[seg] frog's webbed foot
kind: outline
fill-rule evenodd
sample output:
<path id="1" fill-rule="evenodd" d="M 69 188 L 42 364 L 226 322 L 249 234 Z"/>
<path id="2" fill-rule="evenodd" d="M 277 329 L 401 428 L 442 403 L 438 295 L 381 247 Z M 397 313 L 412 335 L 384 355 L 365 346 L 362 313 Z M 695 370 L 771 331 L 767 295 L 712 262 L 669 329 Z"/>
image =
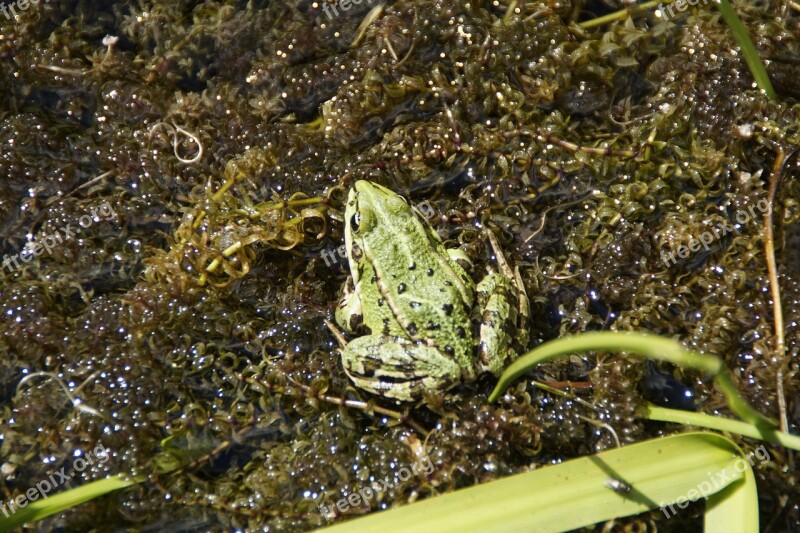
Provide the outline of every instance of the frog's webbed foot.
<path id="1" fill-rule="evenodd" d="M 436 390 L 445 390 L 463 381 L 462 370 L 455 361 L 435 348 L 400 337 L 382 336 L 363 336 L 355 339 L 348 344 L 342 352 L 342 363 L 346 373 L 355 384 L 360 388 L 381 396 L 402 401 L 411 401 L 421 398 L 425 391 Z"/>

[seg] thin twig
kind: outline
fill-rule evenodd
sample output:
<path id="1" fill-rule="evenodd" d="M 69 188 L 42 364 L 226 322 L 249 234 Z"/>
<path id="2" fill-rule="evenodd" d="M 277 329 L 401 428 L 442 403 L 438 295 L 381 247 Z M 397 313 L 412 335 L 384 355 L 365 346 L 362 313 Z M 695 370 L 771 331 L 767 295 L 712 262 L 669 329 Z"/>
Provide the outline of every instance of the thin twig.
<path id="1" fill-rule="evenodd" d="M 62 196 L 58 196 L 52 199 L 44 206 L 45 208 L 49 207 L 55 203 L 63 200 L 71 196 L 77 192 L 84 189 L 92 186 L 110 175 L 114 173 L 113 169 L 112 171 L 108 171 L 98 176 L 97 176 L 78 186 L 66 194 Z"/>
<path id="2" fill-rule="evenodd" d="M 773 228 L 773 216 L 775 199 L 783 168 L 787 159 L 787 154 L 782 148 L 777 147 L 777 155 L 773 166 L 768 195 L 769 208 L 764 216 L 765 248 L 765 255 L 773 304 L 774 342 L 774 354 L 779 362 L 779 366 L 776 376 L 776 391 L 779 410 L 779 420 L 781 431 L 788 432 L 788 423 L 784 385 L 785 347 L 783 318 L 780 289 L 776 264 Z"/>

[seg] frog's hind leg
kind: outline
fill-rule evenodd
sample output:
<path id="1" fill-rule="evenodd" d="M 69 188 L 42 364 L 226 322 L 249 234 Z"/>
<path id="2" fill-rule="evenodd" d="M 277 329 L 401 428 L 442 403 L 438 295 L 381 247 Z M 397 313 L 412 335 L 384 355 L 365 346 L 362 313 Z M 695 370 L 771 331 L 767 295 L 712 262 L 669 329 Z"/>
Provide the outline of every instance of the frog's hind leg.
<path id="1" fill-rule="evenodd" d="M 481 313 L 479 319 L 480 325 L 477 352 L 481 370 L 491 372 L 496 375 L 500 374 L 507 364 L 517 353 L 515 349 L 519 303 L 516 289 L 511 279 L 498 273 L 490 273 L 477 285 L 477 304 L 476 309 Z"/>
<path id="2" fill-rule="evenodd" d="M 528 347 L 529 338 L 530 310 L 529 300 L 517 266 L 514 271 L 514 284 L 517 289 L 518 307 L 518 313 L 519 317 L 516 338 L 517 343 L 516 350 L 517 354 L 522 354 Z"/>
<path id="3" fill-rule="evenodd" d="M 462 370 L 455 361 L 435 348 L 400 337 L 382 336 L 365 336 L 354 339 L 342 351 L 342 363 L 346 373 L 355 384 L 360 388 L 384 397 L 404 401 L 420 399 L 425 391 L 434 390 L 445 390 L 463 381 Z"/>
<path id="4" fill-rule="evenodd" d="M 483 369 L 498 375 L 513 358 L 528 347 L 528 328 L 530 313 L 529 301 L 518 267 L 512 270 L 506 259 L 494 233 L 488 229 L 484 233 L 492 249 L 499 269 L 499 273 L 491 272 L 477 285 L 478 309 L 483 310 L 480 319 L 480 342 L 478 348 L 479 358 Z"/>
<path id="5" fill-rule="evenodd" d="M 519 318 L 517 340 L 518 345 L 517 349 L 520 351 L 527 349 L 528 343 L 528 328 L 530 321 L 530 305 L 526 290 L 519 271 L 519 266 L 515 267 L 512 271 L 492 230 L 486 230 L 485 232 L 494 253 L 502 274 L 512 280 L 517 291 L 518 307 L 518 314 Z"/>

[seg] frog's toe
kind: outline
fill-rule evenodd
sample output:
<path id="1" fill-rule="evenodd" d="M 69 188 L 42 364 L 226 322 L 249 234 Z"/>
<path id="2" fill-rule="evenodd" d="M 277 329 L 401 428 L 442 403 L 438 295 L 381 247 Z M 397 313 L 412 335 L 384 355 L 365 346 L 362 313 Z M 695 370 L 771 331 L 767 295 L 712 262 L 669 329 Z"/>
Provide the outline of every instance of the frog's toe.
<path id="1" fill-rule="evenodd" d="M 342 361 L 345 371 L 353 382 L 360 388 L 385 397 L 405 401 L 412 401 L 422 397 L 423 392 L 431 390 L 445 390 L 463 381 L 462 369 L 451 359 L 435 348 L 398 337 L 375 337 L 368 336 L 358 338 L 349 343 L 342 353 Z"/>
<path id="2" fill-rule="evenodd" d="M 473 264 L 470 258 L 462 249 L 458 248 L 452 248 L 446 250 L 447 253 L 450 259 L 455 262 L 466 272 L 473 270 Z"/>

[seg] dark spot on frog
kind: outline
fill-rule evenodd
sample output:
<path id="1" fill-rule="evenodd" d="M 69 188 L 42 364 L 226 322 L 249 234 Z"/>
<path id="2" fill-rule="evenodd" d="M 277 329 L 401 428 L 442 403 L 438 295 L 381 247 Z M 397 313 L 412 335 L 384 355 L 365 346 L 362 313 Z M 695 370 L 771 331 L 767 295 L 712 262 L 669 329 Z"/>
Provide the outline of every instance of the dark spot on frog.
<path id="1" fill-rule="evenodd" d="M 433 269 L 429 268 L 426 272 L 428 276 L 433 276 L 434 272 Z"/>
<path id="2" fill-rule="evenodd" d="M 375 275 L 373 275 L 371 279 L 372 284 L 377 282 L 377 276 Z"/>
<path id="3" fill-rule="evenodd" d="M 351 249 L 351 254 L 354 260 L 359 261 L 362 257 L 362 252 L 358 244 L 354 243 L 353 242 Z"/>
<path id="4" fill-rule="evenodd" d="M 377 302 L 378 306 L 381 307 L 384 305 L 385 301 L 385 299 L 383 298 L 379 298 Z"/>
<path id="5" fill-rule="evenodd" d="M 441 328 L 440 324 L 433 323 L 432 321 L 431 321 L 427 323 L 426 328 L 428 330 L 438 330 Z"/>
<path id="6" fill-rule="evenodd" d="M 417 263 L 413 262 L 409 265 L 408 269 L 411 270 L 415 270 L 416 268 L 416 264 Z"/>
<path id="7" fill-rule="evenodd" d="M 456 328 L 456 333 L 459 338 L 466 338 L 466 330 L 462 327 L 460 326 Z"/>
<path id="8" fill-rule="evenodd" d="M 406 291 L 407 287 L 408 286 L 404 283 L 400 283 L 398 286 L 398 294 L 401 294 Z"/>
<path id="9" fill-rule="evenodd" d="M 696 407 L 694 401 L 694 393 L 690 387 L 674 378 L 671 374 L 658 369 L 656 365 L 652 361 L 648 360 L 646 364 L 645 378 L 642 384 L 644 391 L 644 396 L 655 404 L 663 407 L 691 411 L 696 411 Z"/>
<path id="10" fill-rule="evenodd" d="M 444 284 L 446 286 L 451 286 L 453 285 L 451 281 L 447 280 L 449 281 L 445 281 Z"/>
<path id="11" fill-rule="evenodd" d="M 453 347 L 448 345 L 446 346 L 445 346 L 443 352 L 450 356 L 454 356 L 455 355 L 455 351 Z"/>
<path id="12" fill-rule="evenodd" d="M 418 308 L 421 304 L 420 302 L 414 301 L 410 301 L 409 304 L 411 308 Z"/>
<path id="13" fill-rule="evenodd" d="M 444 312 L 446 316 L 450 316 L 453 312 L 454 308 L 453 304 L 443 304 L 442 309 Z"/>
<path id="14" fill-rule="evenodd" d="M 384 326 L 383 327 L 383 334 L 385 335 L 389 335 L 389 324 L 390 320 L 388 317 L 383 319 Z"/>
<path id="15" fill-rule="evenodd" d="M 407 329 L 408 334 L 412 336 L 416 336 L 418 332 L 417 325 L 413 322 L 412 322 L 408 324 Z"/>

